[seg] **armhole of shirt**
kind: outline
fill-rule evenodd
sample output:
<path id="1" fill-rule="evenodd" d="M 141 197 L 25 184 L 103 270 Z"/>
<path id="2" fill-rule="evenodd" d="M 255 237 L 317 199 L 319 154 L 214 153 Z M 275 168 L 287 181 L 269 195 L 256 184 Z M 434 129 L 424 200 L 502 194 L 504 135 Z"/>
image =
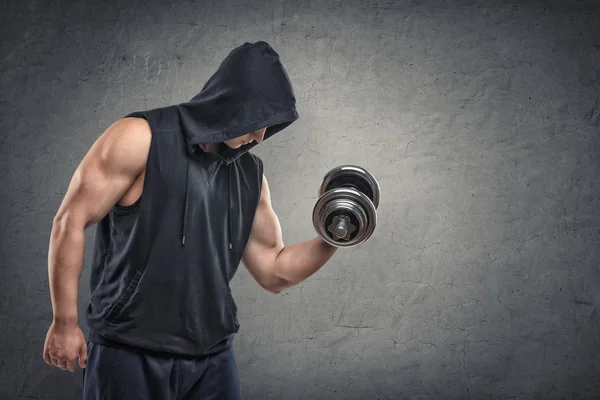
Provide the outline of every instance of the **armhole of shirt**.
<path id="1" fill-rule="evenodd" d="M 142 193 L 134 203 L 130 205 L 121 205 L 117 203 L 113 208 L 116 213 L 121 214 L 127 213 L 137 208 L 141 202 L 141 200 L 144 195 L 144 190 L 142 190 Z"/>

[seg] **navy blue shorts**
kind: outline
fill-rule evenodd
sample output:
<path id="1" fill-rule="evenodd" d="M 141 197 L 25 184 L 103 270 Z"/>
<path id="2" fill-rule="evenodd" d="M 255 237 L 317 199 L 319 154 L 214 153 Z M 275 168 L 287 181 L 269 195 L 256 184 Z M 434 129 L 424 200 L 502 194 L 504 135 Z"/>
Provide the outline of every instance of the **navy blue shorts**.
<path id="1" fill-rule="evenodd" d="M 215 354 L 199 357 L 178 357 L 145 353 L 126 348 L 114 347 L 88 342 L 87 366 L 84 370 L 83 400 L 213 400 L 241 400 L 240 381 L 232 347 Z"/>

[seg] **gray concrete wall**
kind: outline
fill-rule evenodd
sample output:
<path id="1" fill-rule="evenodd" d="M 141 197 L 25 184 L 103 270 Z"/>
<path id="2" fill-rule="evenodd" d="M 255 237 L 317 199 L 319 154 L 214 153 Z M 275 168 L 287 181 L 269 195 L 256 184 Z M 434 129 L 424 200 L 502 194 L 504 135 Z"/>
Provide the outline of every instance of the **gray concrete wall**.
<path id="1" fill-rule="evenodd" d="M 81 371 L 71 374 L 46 365 L 42 358 L 43 341 L 52 316 L 47 279 L 47 251 L 51 222 L 78 163 L 99 134 L 116 119 L 132 111 L 185 101 L 195 94 L 230 50 L 245 41 L 266 40 L 279 52 L 295 86 L 301 119 L 285 132 L 254 151 L 263 159 L 286 244 L 314 237 L 310 216 L 322 174 L 338 164 L 356 163 L 373 171 L 383 189 L 378 228 L 371 240 L 358 248 L 339 251 L 327 266 L 300 285 L 275 296 L 262 291 L 242 267 L 232 283 L 242 325 L 235 346 L 245 399 L 591 399 L 600 397 L 600 210 L 600 6 L 598 2 L 404 1 L 176 1 L 67 2 L 59 1 L 3 1 L 0 17 L 0 130 L 1 205 L 0 222 L 0 399 L 76 399 L 81 395 Z M 89 299 L 89 266 L 94 228 L 89 228 L 80 294 L 81 315 Z"/>

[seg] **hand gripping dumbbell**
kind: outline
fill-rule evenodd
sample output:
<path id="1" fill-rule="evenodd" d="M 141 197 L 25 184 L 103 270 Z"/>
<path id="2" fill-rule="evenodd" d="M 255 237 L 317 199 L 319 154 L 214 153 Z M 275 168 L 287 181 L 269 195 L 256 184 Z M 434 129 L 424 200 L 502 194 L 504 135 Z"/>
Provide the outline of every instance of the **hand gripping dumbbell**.
<path id="1" fill-rule="evenodd" d="M 330 170 L 323 178 L 318 191 L 319 198 L 313 209 L 313 225 L 318 235 L 326 242 L 333 246 L 340 247 L 350 247 L 358 245 L 366 241 L 372 234 L 376 226 L 377 218 L 376 210 L 379 204 L 380 190 L 377 180 L 366 169 L 353 165 L 343 165 Z"/>

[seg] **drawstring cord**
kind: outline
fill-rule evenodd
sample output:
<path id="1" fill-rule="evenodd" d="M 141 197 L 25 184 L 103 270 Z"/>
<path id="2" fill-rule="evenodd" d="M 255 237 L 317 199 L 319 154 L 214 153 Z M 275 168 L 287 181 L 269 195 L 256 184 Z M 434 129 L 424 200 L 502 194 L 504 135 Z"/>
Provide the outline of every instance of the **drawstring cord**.
<path id="1" fill-rule="evenodd" d="M 229 248 L 231 252 L 232 250 L 232 229 L 231 208 L 231 173 L 232 169 L 230 163 L 229 167 L 228 176 L 228 225 L 229 232 L 228 230 Z"/>
<path id="2" fill-rule="evenodd" d="M 190 169 L 189 160 L 189 156 L 186 156 L 186 186 L 185 195 L 184 208 L 182 226 L 182 246 L 185 246 L 186 237 L 187 229 L 188 211 L 189 201 L 189 167 Z"/>

